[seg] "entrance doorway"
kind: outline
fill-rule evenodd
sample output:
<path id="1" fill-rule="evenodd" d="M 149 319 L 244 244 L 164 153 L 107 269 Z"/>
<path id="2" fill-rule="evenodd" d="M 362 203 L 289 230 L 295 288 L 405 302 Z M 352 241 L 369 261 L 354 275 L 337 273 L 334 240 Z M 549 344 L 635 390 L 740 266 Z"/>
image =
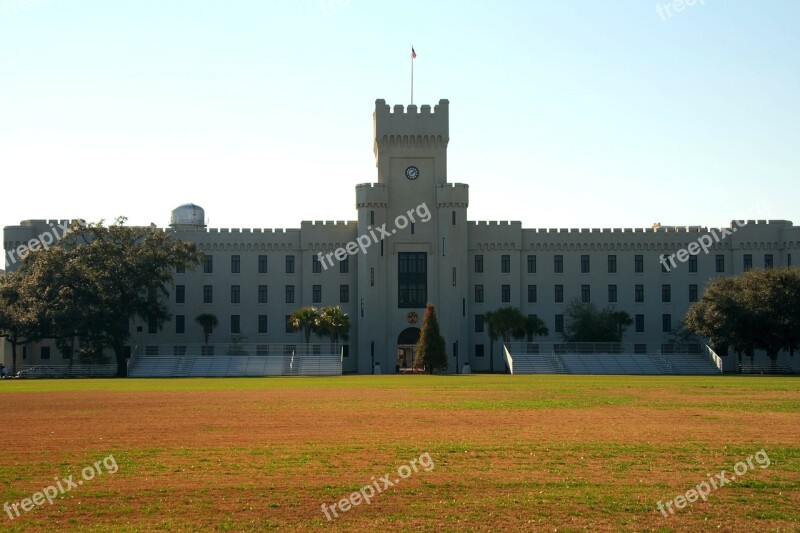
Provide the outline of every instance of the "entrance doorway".
<path id="1" fill-rule="evenodd" d="M 413 364 L 416 353 L 416 344 L 419 339 L 420 333 L 419 328 L 413 327 L 409 327 L 402 331 L 398 337 L 397 344 L 397 350 L 396 371 L 403 373 L 413 371 Z"/>

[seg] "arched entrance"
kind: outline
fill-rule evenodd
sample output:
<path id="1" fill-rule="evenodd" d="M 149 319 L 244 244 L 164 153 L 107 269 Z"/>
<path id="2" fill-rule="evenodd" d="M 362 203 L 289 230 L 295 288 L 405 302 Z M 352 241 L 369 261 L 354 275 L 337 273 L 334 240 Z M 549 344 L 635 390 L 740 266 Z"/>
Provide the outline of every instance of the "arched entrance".
<path id="1" fill-rule="evenodd" d="M 416 353 L 416 345 L 420 335 L 420 329 L 415 327 L 410 327 L 403 330 L 398 337 L 397 344 L 397 353 L 396 370 L 399 372 L 406 372 L 412 370 L 414 358 Z"/>

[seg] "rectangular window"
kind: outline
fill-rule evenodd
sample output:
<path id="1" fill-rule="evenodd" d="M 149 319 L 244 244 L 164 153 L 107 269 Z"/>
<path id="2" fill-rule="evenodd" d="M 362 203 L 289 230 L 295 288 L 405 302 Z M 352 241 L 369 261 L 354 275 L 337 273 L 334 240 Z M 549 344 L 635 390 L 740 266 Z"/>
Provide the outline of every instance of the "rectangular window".
<path id="1" fill-rule="evenodd" d="M 342 274 L 350 273 L 349 272 L 349 257 L 348 255 L 345 259 L 339 262 L 340 272 Z"/>
<path id="2" fill-rule="evenodd" d="M 475 347 L 475 354 L 476 358 L 483 358 L 484 356 L 484 345 L 482 344 L 476 344 Z"/>
<path id="3" fill-rule="evenodd" d="M 343 344 L 341 354 L 342 358 L 348 358 L 349 356 L 349 344 Z"/>
<path id="4" fill-rule="evenodd" d="M 240 315 L 230 315 L 230 334 L 240 334 Z"/>
<path id="5" fill-rule="evenodd" d="M 267 255 L 259 255 L 258 258 L 258 272 L 262 274 L 268 272 L 268 262 Z"/>
<path id="6" fill-rule="evenodd" d="M 213 286 L 211 285 L 204 285 L 203 288 L 203 303 L 209 304 L 213 302 Z"/>
<path id="7" fill-rule="evenodd" d="M 634 354 L 646 354 L 647 352 L 647 345 L 645 344 L 634 344 Z"/>
<path id="8" fill-rule="evenodd" d="M 643 333 L 644 331 L 644 315 L 642 314 L 636 314 L 635 317 L 635 332 L 639 333 Z"/>
<path id="9" fill-rule="evenodd" d="M 456 267 L 453 267 L 452 270 L 452 284 L 453 286 L 457 286 L 457 271 Z"/>
<path id="10" fill-rule="evenodd" d="M 322 271 L 322 266 L 318 255 L 312 255 L 312 273 L 321 273 Z"/>
<path id="11" fill-rule="evenodd" d="M 452 214 L 451 225 L 455 226 L 456 224 L 456 211 L 452 211 Z"/>
<path id="12" fill-rule="evenodd" d="M 340 285 L 340 303 L 349 303 L 349 285 L 345 284 L 344 285 Z"/>
<path id="13" fill-rule="evenodd" d="M 721 273 L 725 271 L 725 266 L 724 255 L 720 254 L 716 256 L 715 262 L 716 264 L 716 271 L 717 273 Z"/>
<path id="14" fill-rule="evenodd" d="M 564 315 L 562 314 L 559 314 L 555 315 L 555 332 L 558 333 L 563 333 L 564 329 Z"/>
<path id="15" fill-rule="evenodd" d="M 555 303 L 563 303 L 564 299 L 564 296 L 563 285 L 558 284 L 556 285 L 555 286 L 554 295 L 554 299 Z"/>
<path id="16" fill-rule="evenodd" d="M 293 285 L 286 285 L 285 288 L 285 303 L 289 304 L 293 304 L 295 301 L 295 286 Z"/>
<path id="17" fill-rule="evenodd" d="M 662 332 L 667 333 L 671 332 L 672 328 L 671 321 L 671 314 L 663 314 L 662 317 Z"/>
<path id="18" fill-rule="evenodd" d="M 743 271 L 747 271 L 753 268 L 753 259 L 752 254 L 744 254 L 743 257 Z"/>
<path id="19" fill-rule="evenodd" d="M 398 306 L 401 308 L 418 308 L 425 307 L 427 300 L 427 253 L 423 252 L 400 252 L 398 255 Z"/>
<path id="20" fill-rule="evenodd" d="M 483 255 L 475 255 L 474 265 L 474 269 L 475 273 L 482 273 L 483 271 Z"/>
<path id="21" fill-rule="evenodd" d="M 474 318 L 475 320 L 474 324 L 475 332 L 476 333 L 483 333 L 484 331 L 484 315 L 480 314 L 476 314 Z"/>
<path id="22" fill-rule="evenodd" d="M 503 303 L 507 303 L 511 301 L 511 292 L 510 285 L 508 284 L 503 284 L 501 287 L 501 300 Z"/>
<path id="23" fill-rule="evenodd" d="M 322 292 L 321 285 L 317 284 L 316 284 L 312 286 L 312 303 L 321 303 L 322 301 Z"/>
<path id="24" fill-rule="evenodd" d="M 638 285 L 635 285 L 635 303 L 643 303 L 644 301 L 644 285 L 640 284 L 636 284 Z"/>
<path id="25" fill-rule="evenodd" d="M 240 266 L 241 264 L 240 255 L 232 255 L 231 258 L 231 273 L 240 273 Z"/>
<path id="26" fill-rule="evenodd" d="M 608 302 L 611 303 L 616 303 L 617 301 L 617 285 L 615 284 L 609 284 L 608 287 Z"/>
<path id="27" fill-rule="evenodd" d="M 416 223 L 412 222 L 410 224 L 410 231 L 411 235 L 414 235 L 415 233 L 415 224 Z"/>
<path id="28" fill-rule="evenodd" d="M 176 285 L 175 290 L 175 303 L 185 303 L 185 285 Z"/>
<path id="29" fill-rule="evenodd" d="M 370 213 L 370 225 L 374 226 L 375 222 L 375 214 L 374 210 L 371 210 Z"/>
<path id="30" fill-rule="evenodd" d="M 590 303 L 591 299 L 590 292 L 590 285 L 584 283 L 581 287 L 581 301 L 584 303 Z"/>
<path id="31" fill-rule="evenodd" d="M 371 267 L 370 270 L 370 286 L 374 286 L 375 282 L 375 271 L 374 267 Z"/>
<path id="32" fill-rule="evenodd" d="M 697 302 L 698 300 L 698 285 L 694 284 L 690 284 L 689 287 L 689 302 Z"/>
<path id="33" fill-rule="evenodd" d="M 258 334 L 264 334 L 268 333 L 268 315 L 258 315 Z"/>
<path id="34" fill-rule="evenodd" d="M 231 303 L 236 304 L 240 303 L 240 296 L 241 294 L 240 285 L 232 285 L 231 288 Z"/>
<path id="35" fill-rule="evenodd" d="M 150 334 L 154 334 L 158 332 L 158 323 L 156 319 L 155 318 L 151 318 L 149 319 L 148 320 L 148 333 Z"/>
<path id="36" fill-rule="evenodd" d="M 536 303 L 537 301 L 537 286 L 535 285 L 528 285 L 528 295 L 527 299 L 528 303 Z"/>
<path id="37" fill-rule="evenodd" d="M 698 270 L 698 263 L 697 256 L 695 255 L 690 255 L 689 258 L 688 265 L 688 269 L 690 273 L 696 273 Z"/>
<path id="38" fill-rule="evenodd" d="M 590 271 L 590 256 L 588 255 L 581 255 L 581 273 L 589 273 Z"/>
<path id="39" fill-rule="evenodd" d="M 43 360 L 49 360 L 51 356 L 51 351 L 50 347 L 41 347 L 40 352 L 40 359 Z"/>
<path id="40" fill-rule="evenodd" d="M 286 255 L 285 260 L 285 270 L 287 274 L 291 274 L 294 273 L 295 269 L 295 256 L 293 255 Z"/>
<path id="41" fill-rule="evenodd" d="M 671 285 L 667 284 L 662 284 L 662 301 L 663 303 L 667 303 L 671 302 Z"/>
<path id="42" fill-rule="evenodd" d="M 294 329 L 290 323 L 291 315 L 286 315 L 285 318 L 285 332 L 288 333 L 293 333 Z"/>
<path id="43" fill-rule="evenodd" d="M 484 286 L 481 284 L 477 285 L 475 285 L 474 293 L 474 297 L 475 303 L 483 303 L 484 301 Z"/>
<path id="44" fill-rule="evenodd" d="M 764 259 L 764 268 L 766 269 L 773 268 L 773 255 L 771 254 L 765 254 Z"/>
<path id="45" fill-rule="evenodd" d="M 501 258 L 501 273 L 510 273 L 510 255 L 502 255 Z"/>
<path id="46" fill-rule="evenodd" d="M 637 273 L 642 273 L 643 271 L 643 255 L 635 255 L 634 260 L 634 271 Z"/>
<path id="47" fill-rule="evenodd" d="M 616 255 L 609 255 L 608 258 L 608 273 L 616 273 L 617 271 L 617 260 Z"/>
<path id="48" fill-rule="evenodd" d="M 661 265 L 661 272 L 663 273 L 667 273 L 671 271 L 668 267 L 669 263 L 669 256 L 665 254 L 661 254 L 659 258 L 659 261 Z"/>
<path id="49" fill-rule="evenodd" d="M 557 273 L 563 273 L 563 255 L 555 255 L 554 258 L 554 272 Z"/>
<path id="50" fill-rule="evenodd" d="M 213 273 L 213 256 L 211 255 L 205 255 L 204 262 L 204 273 Z"/>
<path id="51" fill-rule="evenodd" d="M 185 265 L 179 265 L 177 266 L 176 267 L 176 273 L 179 274 L 184 274 L 185 272 Z"/>
<path id="52" fill-rule="evenodd" d="M 527 258 L 527 271 L 529 274 L 536 273 L 536 255 L 528 255 Z"/>
<path id="53" fill-rule="evenodd" d="M 185 333 L 185 315 L 175 315 L 175 334 L 181 334 Z"/>
<path id="54" fill-rule="evenodd" d="M 259 285 L 258 288 L 258 303 L 260 304 L 264 304 L 268 303 L 268 286 L 266 285 Z"/>

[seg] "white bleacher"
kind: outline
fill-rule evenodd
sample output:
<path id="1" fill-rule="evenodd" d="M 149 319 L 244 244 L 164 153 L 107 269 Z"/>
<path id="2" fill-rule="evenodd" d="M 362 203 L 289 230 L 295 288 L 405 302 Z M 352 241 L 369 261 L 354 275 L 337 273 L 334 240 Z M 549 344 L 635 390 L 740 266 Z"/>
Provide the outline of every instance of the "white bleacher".
<path id="1" fill-rule="evenodd" d="M 632 349 L 623 344 L 605 343 L 592 344 L 588 343 L 507 343 L 504 348 L 508 364 L 513 374 L 560 373 L 602 375 L 655 375 L 672 374 L 705 375 L 719 374 L 720 370 L 712 358 L 706 353 L 692 354 L 633 353 Z"/>
<path id="2" fill-rule="evenodd" d="M 178 352 L 183 355 L 137 355 L 133 357 L 129 370 L 129 377 L 215 377 L 305 375 L 342 375 L 341 355 L 330 353 L 331 349 L 330 345 L 257 345 L 241 345 L 232 350 L 230 345 L 221 345 L 208 347 L 200 346 L 181 347 L 180 351 L 171 346 L 158 347 L 157 353 Z M 226 355 L 202 355 L 216 353 Z"/>

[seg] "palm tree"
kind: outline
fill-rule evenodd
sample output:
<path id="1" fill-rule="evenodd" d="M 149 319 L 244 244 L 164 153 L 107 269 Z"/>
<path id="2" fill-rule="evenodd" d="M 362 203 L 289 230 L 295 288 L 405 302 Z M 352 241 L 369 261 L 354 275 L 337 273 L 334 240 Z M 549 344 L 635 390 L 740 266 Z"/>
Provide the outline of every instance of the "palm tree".
<path id="1" fill-rule="evenodd" d="M 340 337 L 344 340 L 348 339 L 348 334 L 351 324 L 349 315 L 343 312 L 341 308 L 338 306 L 330 306 L 323 308 L 319 316 L 319 334 L 328 334 L 332 347 L 338 344 Z"/>
<path id="2" fill-rule="evenodd" d="M 492 312 L 486 312 L 485 317 L 488 324 L 488 329 L 490 340 L 490 368 L 493 372 L 493 351 L 494 341 L 501 335 L 505 343 L 510 342 L 511 338 L 521 338 L 525 336 L 526 332 L 526 319 L 519 310 L 513 307 L 507 306 Z"/>
<path id="3" fill-rule="evenodd" d="M 488 333 L 490 340 L 490 372 L 494 372 L 493 363 L 493 355 L 494 341 L 496 341 L 498 337 L 498 334 L 494 327 L 495 321 L 495 312 L 491 311 L 484 312 L 484 319 L 487 325 Z"/>
<path id="4" fill-rule="evenodd" d="M 196 323 L 201 326 L 203 330 L 204 338 L 204 344 L 208 346 L 208 341 L 211 334 L 214 328 L 218 325 L 218 321 L 217 317 L 213 314 L 209 313 L 202 313 L 195 318 Z"/>
<path id="5" fill-rule="evenodd" d="M 303 330 L 306 344 L 310 344 L 310 339 L 312 332 L 319 332 L 320 328 L 320 311 L 315 307 L 303 307 L 293 312 L 288 321 L 290 326 L 296 331 Z"/>
<path id="6" fill-rule="evenodd" d="M 527 337 L 527 342 L 532 342 L 535 336 L 544 336 L 548 335 L 549 331 L 544 322 L 536 315 L 527 316 L 524 329 Z"/>

